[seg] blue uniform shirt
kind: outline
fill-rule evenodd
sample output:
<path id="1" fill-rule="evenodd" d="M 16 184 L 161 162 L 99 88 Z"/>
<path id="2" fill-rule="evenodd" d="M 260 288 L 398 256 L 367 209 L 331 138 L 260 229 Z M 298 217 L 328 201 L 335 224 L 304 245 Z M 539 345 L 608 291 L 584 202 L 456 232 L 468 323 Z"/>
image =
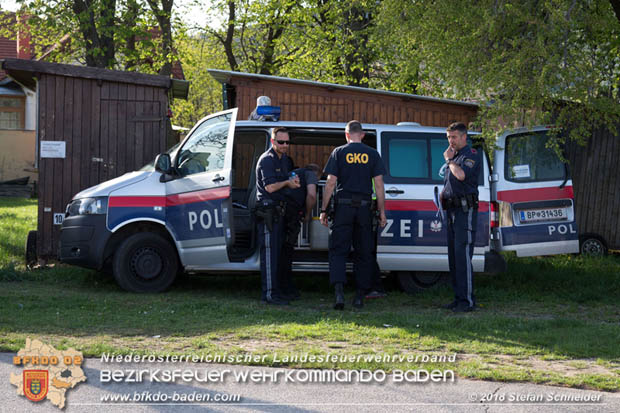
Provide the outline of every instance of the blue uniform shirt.
<path id="1" fill-rule="evenodd" d="M 349 196 L 352 194 L 359 194 L 366 195 L 370 198 L 373 191 L 372 186 L 372 178 L 386 173 L 382 159 L 377 151 L 363 143 L 351 142 L 335 149 L 330 156 L 324 170 L 325 173 L 333 175 L 337 177 L 336 195 L 342 195 Z"/>
<path id="2" fill-rule="evenodd" d="M 268 185 L 287 180 L 289 164 L 288 156 L 284 153 L 280 159 L 274 149 L 271 148 L 261 155 L 257 163 L 256 172 L 257 194 L 257 201 L 267 200 L 278 201 L 285 201 L 288 188 L 284 188 L 278 191 L 270 193 L 264 188 Z"/>
<path id="3" fill-rule="evenodd" d="M 305 206 L 307 191 L 307 186 L 312 184 L 317 185 L 318 179 L 316 175 L 313 171 L 303 168 L 299 168 L 294 170 L 294 171 L 300 179 L 300 188 L 290 189 L 289 199 L 295 207 L 305 210 Z"/>
<path id="4" fill-rule="evenodd" d="M 456 197 L 462 197 L 468 194 L 474 194 L 478 195 L 478 185 L 479 175 L 481 168 L 481 158 L 479 152 L 467 145 L 458 152 L 453 159 L 454 163 L 463 169 L 466 178 L 462 181 L 458 180 L 447 167 L 445 171 L 443 195 L 444 200 Z"/>

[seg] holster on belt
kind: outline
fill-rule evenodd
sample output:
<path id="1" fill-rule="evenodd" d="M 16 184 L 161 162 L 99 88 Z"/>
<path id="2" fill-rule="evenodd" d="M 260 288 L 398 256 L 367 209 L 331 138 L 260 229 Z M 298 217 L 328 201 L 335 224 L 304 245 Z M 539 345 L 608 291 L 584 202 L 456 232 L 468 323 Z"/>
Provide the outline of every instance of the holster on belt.
<path id="1" fill-rule="evenodd" d="M 377 201 L 373 199 L 371 202 L 371 210 L 372 224 L 372 228 L 373 234 L 376 233 L 380 220 L 380 213 L 377 207 Z"/>
<path id="2" fill-rule="evenodd" d="M 462 197 L 455 197 L 444 199 L 442 197 L 442 207 L 446 210 L 456 208 L 462 208 L 464 212 L 468 212 L 469 209 L 478 209 L 478 196 L 475 194 L 467 194 Z"/>
<path id="3" fill-rule="evenodd" d="M 279 221 L 280 217 L 284 215 L 285 209 L 286 208 L 279 204 L 260 204 L 255 207 L 254 212 L 256 217 L 263 220 L 266 227 L 270 232 L 273 231 L 273 225 Z"/>

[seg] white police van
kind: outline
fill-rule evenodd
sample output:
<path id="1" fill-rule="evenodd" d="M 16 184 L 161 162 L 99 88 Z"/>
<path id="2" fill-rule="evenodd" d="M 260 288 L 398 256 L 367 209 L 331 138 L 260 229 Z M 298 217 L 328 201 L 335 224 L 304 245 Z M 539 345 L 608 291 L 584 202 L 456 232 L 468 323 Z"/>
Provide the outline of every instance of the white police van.
<path id="1" fill-rule="evenodd" d="M 317 154 L 325 154 L 320 165 L 324 166 L 329 153 L 324 148 L 345 144 L 344 123 L 236 121 L 237 108 L 204 117 L 188 134 L 181 144 L 158 156 L 155 162 L 139 170 L 89 188 L 77 194 L 68 206 L 60 237 L 60 258 L 63 262 L 99 270 L 110 264 L 117 283 L 126 290 L 140 292 L 158 292 L 170 287 L 179 271 L 195 272 L 260 271 L 253 209 L 256 197 L 255 170 L 257 159 L 268 147 L 271 128 L 278 126 L 288 127 L 293 144 Z M 520 131 L 500 137 L 492 174 L 487 154 L 479 150 L 483 166 L 479 184 L 480 201 L 478 225 L 473 262 L 475 271 L 498 272 L 506 265 L 497 251 L 512 250 L 521 256 L 578 252 L 579 245 L 575 221 L 571 181 L 563 164 L 544 145 L 547 130 L 540 128 L 532 131 Z M 382 271 L 396 273 L 405 291 L 427 286 L 436 281 L 438 274 L 448 271 L 448 263 L 445 228 L 434 201 L 435 191 L 443 185 L 443 153 L 447 145 L 445 129 L 411 124 L 388 125 L 364 124 L 366 134 L 365 143 L 378 149 L 386 165 L 385 180 L 387 225 L 378 231 L 377 261 Z M 327 248 L 327 229 L 318 223 L 318 206 L 315 219 L 304 227 L 300 235 L 293 268 L 297 271 L 328 271 Z"/>

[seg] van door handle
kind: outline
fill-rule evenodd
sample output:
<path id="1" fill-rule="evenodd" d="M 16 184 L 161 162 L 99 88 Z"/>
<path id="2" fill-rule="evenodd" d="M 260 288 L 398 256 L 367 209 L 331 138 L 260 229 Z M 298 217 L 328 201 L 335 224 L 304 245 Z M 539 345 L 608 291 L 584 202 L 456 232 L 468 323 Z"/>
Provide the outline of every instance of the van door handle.
<path id="1" fill-rule="evenodd" d="M 402 194 L 406 191 L 403 190 L 393 189 L 389 189 L 385 191 L 386 193 L 391 195 L 394 194 Z"/>
<path id="2" fill-rule="evenodd" d="M 222 176 L 216 175 L 216 177 L 211 181 L 215 182 L 219 182 L 224 180 L 225 178 Z"/>

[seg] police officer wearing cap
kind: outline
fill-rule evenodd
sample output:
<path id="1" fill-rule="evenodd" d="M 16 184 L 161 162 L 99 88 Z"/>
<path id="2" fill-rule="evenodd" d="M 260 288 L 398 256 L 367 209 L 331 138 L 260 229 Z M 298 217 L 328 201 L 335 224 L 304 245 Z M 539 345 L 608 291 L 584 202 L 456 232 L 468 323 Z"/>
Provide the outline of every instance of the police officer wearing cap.
<path id="1" fill-rule="evenodd" d="M 272 130 L 271 142 L 272 146 L 269 150 L 262 154 L 257 163 L 256 171 L 257 203 L 255 212 L 258 224 L 258 236 L 260 248 L 260 260 L 262 291 L 262 300 L 268 304 L 285 305 L 289 303 L 280 294 L 278 276 L 281 250 L 283 244 L 284 226 L 282 218 L 286 207 L 286 195 L 288 190 L 300 187 L 299 178 L 289 179 L 287 152 L 290 141 L 289 133 L 285 128 L 277 127 Z"/>
<path id="2" fill-rule="evenodd" d="M 466 312 L 473 311 L 475 307 L 474 285 L 472 259 L 476 235 L 478 204 L 478 183 L 481 165 L 480 157 L 477 151 L 469 146 L 467 142 L 467 128 L 461 121 L 450 125 L 446 130 L 449 146 L 443 155 L 447 165 L 444 178 L 444 188 L 441 195 L 442 206 L 447 212 L 448 225 L 447 230 L 449 266 L 455 298 L 453 302 L 443 307 L 456 312 Z"/>
<path id="3" fill-rule="evenodd" d="M 370 287 L 371 273 L 374 261 L 372 255 L 373 248 L 371 207 L 372 181 L 374 181 L 381 226 L 385 226 L 386 220 L 384 205 L 385 197 L 383 178 L 385 168 L 379 153 L 374 149 L 362 143 L 364 132 L 359 121 L 353 120 L 346 125 L 345 134 L 348 143 L 335 149 L 330 155 L 324 171 L 328 176 L 323 196 L 320 220 L 323 225 L 328 226 L 327 211 L 331 197 L 334 192 L 334 216 L 330 229 L 329 252 L 330 282 L 335 287 L 335 303 L 334 308 L 340 310 L 344 309 L 344 299 L 343 286 L 346 281 L 346 264 L 352 244 L 357 255 L 358 270 L 355 275 L 357 291 L 352 305 L 357 308 L 363 307 L 364 292 Z"/>

